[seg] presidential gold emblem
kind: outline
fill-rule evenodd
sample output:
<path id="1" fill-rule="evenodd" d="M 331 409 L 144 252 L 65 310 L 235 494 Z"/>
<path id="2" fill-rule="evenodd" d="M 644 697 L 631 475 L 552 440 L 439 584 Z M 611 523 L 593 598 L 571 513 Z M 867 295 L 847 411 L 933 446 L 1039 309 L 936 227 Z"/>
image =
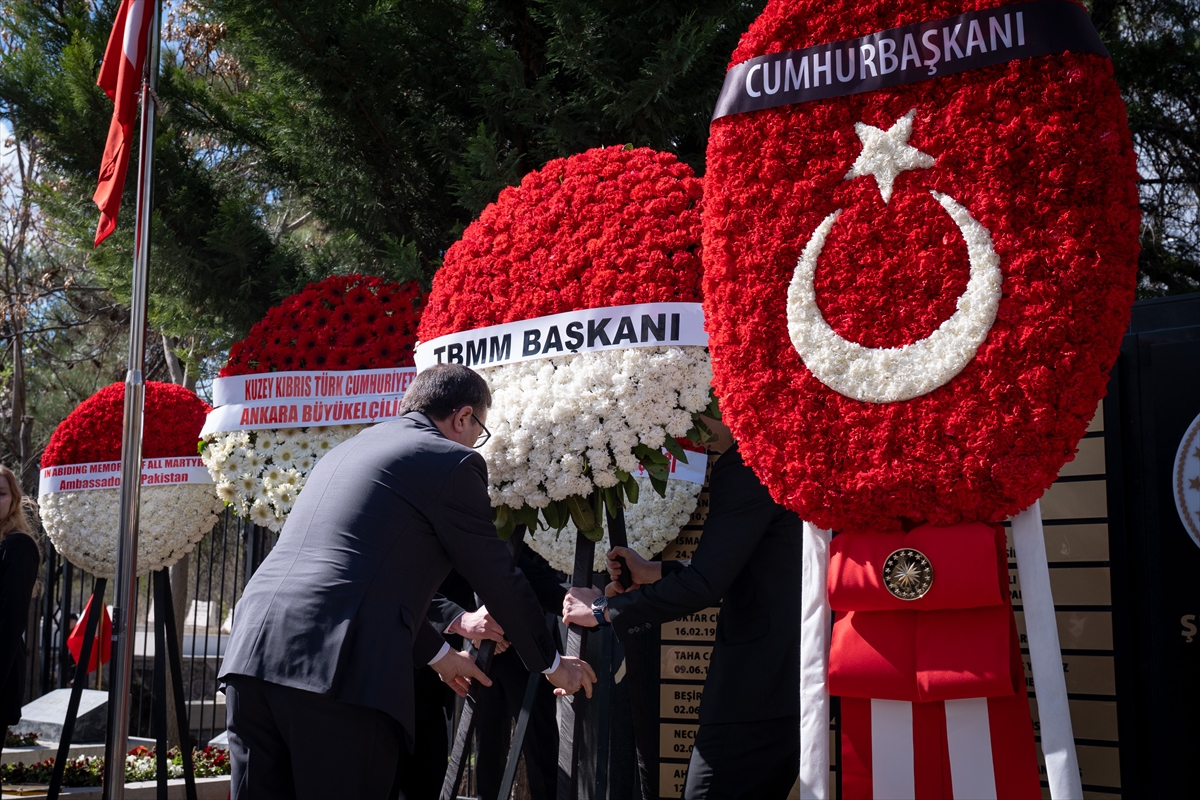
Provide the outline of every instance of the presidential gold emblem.
<path id="1" fill-rule="evenodd" d="M 908 601 L 917 599 L 926 594 L 932 585 L 933 573 L 929 559 L 919 551 L 909 548 L 904 548 L 894 552 L 888 556 L 883 567 L 883 580 L 888 591 L 897 598 Z"/>

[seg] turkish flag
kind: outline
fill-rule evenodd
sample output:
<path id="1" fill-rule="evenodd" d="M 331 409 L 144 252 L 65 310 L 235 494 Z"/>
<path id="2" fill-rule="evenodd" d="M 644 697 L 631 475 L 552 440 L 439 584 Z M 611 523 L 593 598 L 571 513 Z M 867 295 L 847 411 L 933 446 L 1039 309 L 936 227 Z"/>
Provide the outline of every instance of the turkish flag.
<path id="1" fill-rule="evenodd" d="M 97 636 L 98 641 L 93 644 L 87 669 L 88 673 L 95 671 L 100 664 L 107 663 L 111 657 L 112 622 L 105 605 L 101 604 L 100 608 L 102 615 Z M 86 636 L 85 626 L 92 608 L 93 596 L 88 602 L 84 609 L 78 622 L 67 638 L 67 647 L 76 663 L 79 661 Z"/>
<path id="2" fill-rule="evenodd" d="M 138 92 L 142 77 L 147 48 L 149 26 L 154 13 L 149 0 L 122 0 L 105 52 L 97 83 L 115 104 L 100 170 L 98 186 L 93 198 L 101 213 L 94 243 L 97 247 L 115 228 L 129 161 Z"/>

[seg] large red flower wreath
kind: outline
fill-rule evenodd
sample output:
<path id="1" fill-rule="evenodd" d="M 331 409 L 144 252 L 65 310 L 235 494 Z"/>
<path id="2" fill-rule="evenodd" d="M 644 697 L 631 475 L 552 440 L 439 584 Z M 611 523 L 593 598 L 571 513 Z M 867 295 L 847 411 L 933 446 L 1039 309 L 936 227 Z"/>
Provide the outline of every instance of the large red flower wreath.
<path id="1" fill-rule="evenodd" d="M 120 460 L 121 456 L 125 387 L 124 383 L 115 383 L 101 389 L 74 409 L 55 429 L 41 459 L 41 467 Z M 211 407 L 186 388 L 173 384 L 150 381 L 146 383 L 143 437 L 143 458 L 195 456 L 200 430 Z"/>
<path id="2" fill-rule="evenodd" d="M 1040 496 L 1071 456 L 1105 390 L 1134 295 L 1139 217 L 1131 138 L 1110 62 L 1100 56 L 1066 54 L 1020 60 L 880 91 L 725 117 L 714 122 L 709 145 L 705 209 L 705 305 L 717 394 L 747 460 L 779 501 L 822 528 L 895 529 L 907 520 L 949 525 L 964 521 L 998 521 L 1025 508 Z M 821 315 L 840 337 L 870 348 L 898 348 L 928 336 L 953 313 L 968 281 L 967 248 L 958 230 L 931 195 L 933 190 L 952 196 L 989 231 L 1004 279 L 995 322 L 973 358 L 950 382 L 913 399 L 879 404 L 852 399 L 827 387 L 806 367 L 790 341 L 786 308 L 793 271 L 813 232 L 835 209 L 843 209 L 818 260 L 813 285 Z M 774 0 L 742 39 L 731 63 L 1002 4 L 998 0 L 828 4 L 813 0 Z M 855 127 L 859 121 L 885 131 L 915 109 L 910 145 L 937 159 L 932 166 L 900 173 L 888 204 L 871 177 L 846 178 L 862 149 Z"/>
<path id="3" fill-rule="evenodd" d="M 443 266 L 435 276 L 428 309 L 421 319 L 419 334 L 423 341 L 464 330 L 583 309 L 652 302 L 698 302 L 700 298 L 700 204 L 703 188 L 690 167 L 672 155 L 647 148 L 628 149 L 615 145 L 552 161 L 540 170 L 526 175 L 519 186 L 505 189 L 448 251 Z"/>
<path id="4" fill-rule="evenodd" d="M 228 362 L 220 373 L 221 377 L 248 374 L 302 370 L 352 370 L 412 366 L 417 324 L 425 298 L 417 281 L 402 285 L 363 275 L 333 276 L 312 284 L 269 310 L 244 339 L 232 346 Z"/>

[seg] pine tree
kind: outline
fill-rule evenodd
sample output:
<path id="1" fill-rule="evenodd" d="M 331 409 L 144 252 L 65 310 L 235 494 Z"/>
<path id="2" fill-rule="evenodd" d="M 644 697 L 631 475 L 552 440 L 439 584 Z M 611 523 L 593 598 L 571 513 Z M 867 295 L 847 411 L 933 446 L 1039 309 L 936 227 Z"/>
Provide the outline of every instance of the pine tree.
<path id="1" fill-rule="evenodd" d="M 1195 0 L 1093 0 L 1092 19 L 1112 56 L 1116 77 L 1126 102 L 1141 178 L 1142 227 L 1139 286 L 1141 296 L 1200 291 L 1200 69 L 1200 3 Z"/>

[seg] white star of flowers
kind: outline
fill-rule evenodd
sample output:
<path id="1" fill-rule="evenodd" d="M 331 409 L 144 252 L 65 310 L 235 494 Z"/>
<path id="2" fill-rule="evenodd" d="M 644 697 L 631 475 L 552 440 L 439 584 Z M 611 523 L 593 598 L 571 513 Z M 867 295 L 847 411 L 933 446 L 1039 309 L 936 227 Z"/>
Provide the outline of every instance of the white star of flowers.
<path id="1" fill-rule="evenodd" d="M 862 151 L 845 177 L 846 180 L 869 175 L 874 177 L 885 205 L 890 201 L 896 177 L 904 171 L 931 167 L 936 162 L 933 157 L 907 144 L 912 132 L 912 124 L 916 109 L 912 109 L 886 131 L 861 122 L 856 123 L 855 130 L 863 146 Z"/>

